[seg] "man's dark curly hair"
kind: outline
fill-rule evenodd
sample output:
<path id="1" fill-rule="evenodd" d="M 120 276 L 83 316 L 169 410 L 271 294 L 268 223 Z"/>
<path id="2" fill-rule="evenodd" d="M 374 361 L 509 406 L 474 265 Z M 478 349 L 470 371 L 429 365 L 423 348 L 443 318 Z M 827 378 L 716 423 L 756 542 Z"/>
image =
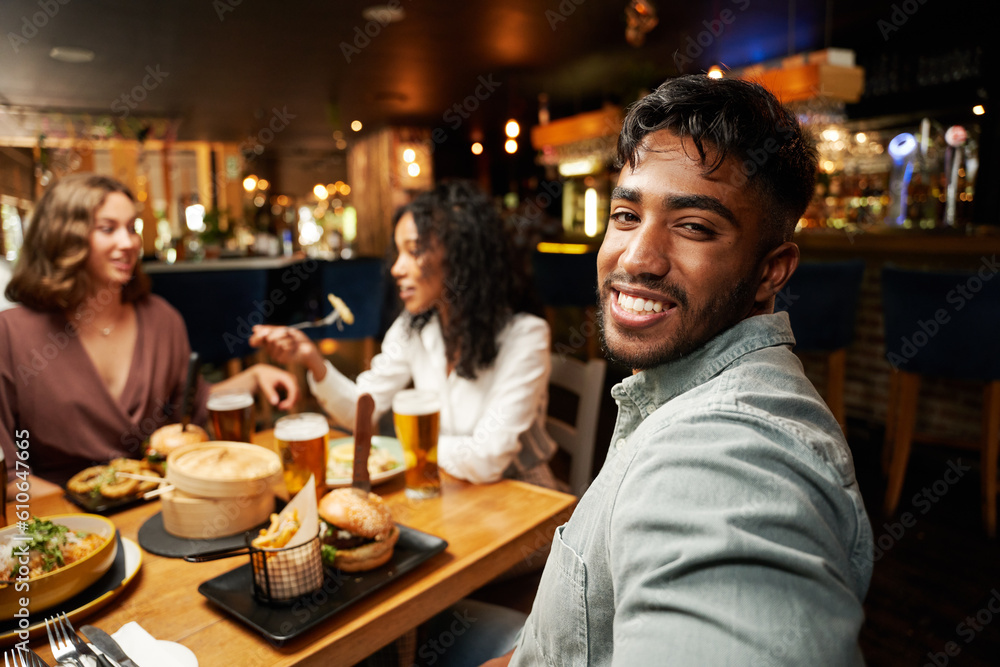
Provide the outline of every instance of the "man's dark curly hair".
<path id="1" fill-rule="evenodd" d="M 664 129 L 693 143 L 707 175 L 716 171 L 728 157 L 735 158 L 739 163 L 736 185 L 748 187 L 757 197 L 768 227 L 763 230 L 761 242 L 763 253 L 791 238 L 797 222 L 805 210 L 813 194 L 817 164 L 815 148 L 803 132 L 795 117 L 768 91 L 758 84 L 731 78 L 713 79 L 703 75 L 691 75 L 668 80 L 651 93 L 631 106 L 624 121 L 617 148 L 617 166 L 636 168 L 646 135 Z"/>
<path id="2" fill-rule="evenodd" d="M 496 359 L 499 349 L 497 336 L 511 318 L 517 300 L 518 286 L 512 247 L 504 231 L 503 223 L 493 202 L 471 182 L 458 180 L 440 184 L 432 190 L 419 195 L 410 203 L 400 208 L 394 217 L 394 226 L 405 213 L 413 214 L 418 232 L 417 253 L 422 255 L 433 243 L 443 247 L 444 292 L 441 298 L 448 306 L 449 318 L 443 333 L 448 359 L 456 358 L 456 371 L 462 378 L 475 379 L 478 370 L 490 367 Z M 436 310 L 436 306 L 410 320 L 415 331 L 422 329 Z"/>

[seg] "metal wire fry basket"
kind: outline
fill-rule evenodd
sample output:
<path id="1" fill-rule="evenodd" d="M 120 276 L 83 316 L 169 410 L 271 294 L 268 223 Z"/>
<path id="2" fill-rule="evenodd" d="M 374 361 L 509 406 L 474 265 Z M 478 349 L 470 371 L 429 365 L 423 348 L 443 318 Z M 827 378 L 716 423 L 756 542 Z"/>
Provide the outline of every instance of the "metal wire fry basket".
<path id="1" fill-rule="evenodd" d="M 259 548 L 248 545 L 253 576 L 254 594 L 259 601 L 269 604 L 279 604 L 290 603 L 297 598 L 320 588 L 323 582 L 323 565 L 321 555 L 321 542 L 319 535 L 301 545 L 289 548 Z"/>

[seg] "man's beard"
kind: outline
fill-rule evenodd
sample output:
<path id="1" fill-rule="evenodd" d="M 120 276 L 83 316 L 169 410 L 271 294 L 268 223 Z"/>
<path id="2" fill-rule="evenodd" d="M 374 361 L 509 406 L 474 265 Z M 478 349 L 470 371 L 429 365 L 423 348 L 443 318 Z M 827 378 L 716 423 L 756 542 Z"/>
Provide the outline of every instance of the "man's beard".
<path id="1" fill-rule="evenodd" d="M 749 275 L 740 278 L 731 288 L 719 291 L 702 307 L 697 310 L 689 310 L 690 301 L 685 290 L 665 280 L 629 279 L 628 284 L 645 287 L 670 296 L 676 303 L 677 312 L 671 316 L 680 318 L 679 325 L 671 339 L 651 342 L 648 348 L 640 351 L 631 351 L 621 348 L 615 349 L 609 341 L 605 318 L 605 313 L 611 293 L 610 283 L 617 279 L 621 284 L 623 276 L 612 273 L 605 280 L 600 289 L 600 298 L 597 316 L 603 346 L 610 360 L 636 370 L 646 370 L 677 359 L 693 352 L 720 333 L 730 328 L 747 316 L 751 309 L 756 288 Z M 615 332 L 618 337 L 641 342 L 642 338 L 616 326 Z M 692 331 L 697 325 L 703 325 L 699 332 Z"/>

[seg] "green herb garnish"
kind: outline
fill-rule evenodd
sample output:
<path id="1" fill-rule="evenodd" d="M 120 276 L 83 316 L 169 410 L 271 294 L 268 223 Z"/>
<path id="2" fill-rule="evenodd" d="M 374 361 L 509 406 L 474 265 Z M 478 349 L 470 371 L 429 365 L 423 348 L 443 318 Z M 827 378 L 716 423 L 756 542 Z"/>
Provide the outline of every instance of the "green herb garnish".
<path id="1" fill-rule="evenodd" d="M 67 542 L 66 535 L 69 531 L 68 527 L 33 517 L 27 523 L 24 533 L 29 539 L 26 544 L 28 550 L 37 551 L 41 554 L 43 569 L 45 573 L 65 564 L 62 548 Z"/>
<path id="2" fill-rule="evenodd" d="M 321 556 L 324 563 L 333 567 L 337 550 L 337 549 L 331 545 L 325 544 L 321 546 Z"/>

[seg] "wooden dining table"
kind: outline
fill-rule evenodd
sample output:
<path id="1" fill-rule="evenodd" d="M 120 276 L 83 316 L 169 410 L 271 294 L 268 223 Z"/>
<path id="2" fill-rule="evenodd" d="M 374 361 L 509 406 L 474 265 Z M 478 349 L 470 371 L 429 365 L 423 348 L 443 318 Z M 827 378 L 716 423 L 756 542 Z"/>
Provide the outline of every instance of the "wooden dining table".
<path id="1" fill-rule="evenodd" d="M 245 563 L 235 559 L 198 563 L 158 556 L 143 550 L 141 568 L 125 590 L 105 607 L 75 622 L 93 624 L 112 634 L 128 621 L 136 621 L 155 638 L 182 643 L 194 652 L 202 667 L 277 665 L 351 665 L 408 633 L 425 621 L 526 559 L 540 558 L 536 552 L 550 544 L 555 529 L 569 518 L 576 501 L 574 496 L 509 479 L 477 486 L 442 474 L 442 492 L 438 498 L 416 501 L 405 498 L 402 475 L 373 489 L 386 499 L 398 523 L 447 540 L 447 548 L 374 592 L 338 612 L 305 633 L 278 646 L 198 593 L 198 585 Z M 140 527 L 161 510 L 156 500 L 109 515 L 122 536 L 137 541 Z M 38 516 L 81 511 L 59 493 L 32 494 L 31 513 Z M 43 632 L 29 643 L 49 664 L 55 664 Z M 8 506 L 8 517 L 13 520 L 13 507 Z"/>

